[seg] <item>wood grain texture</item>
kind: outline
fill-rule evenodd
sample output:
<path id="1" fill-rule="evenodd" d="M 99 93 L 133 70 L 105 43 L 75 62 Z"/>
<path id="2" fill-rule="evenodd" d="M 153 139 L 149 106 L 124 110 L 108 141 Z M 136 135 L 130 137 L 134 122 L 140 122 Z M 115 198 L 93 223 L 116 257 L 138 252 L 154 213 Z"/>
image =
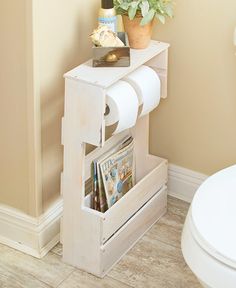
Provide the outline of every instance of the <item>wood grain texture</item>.
<path id="1" fill-rule="evenodd" d="M 121 260 L 120 259 L 144 234 L 160 217 L 166 213 L 167 196 L 167 192 L 165 187 L 160 191 L 146 204 L 140 209 L 134 217 L 133 217 L 101 248 L 103 253 L 102 262 L 102 270 L 104 276 L 117 261 Z"/>
<path id="2" fill-rule="evenodd" d="M 65 108 L 63 124 L 63 142 L 66 148 L 71 139 L 71 135 L 74 141 L 79 141 L 87 143 L 98 146 L 102 144 L 105 139 L 104 130 L 105 125 L 104 121 L 105 103 L 105 91 L 98 87 L 91 85 L 85 83 L 81 81 L 73 81 L 69 79 L 66 79 L 65 84 Z"/>

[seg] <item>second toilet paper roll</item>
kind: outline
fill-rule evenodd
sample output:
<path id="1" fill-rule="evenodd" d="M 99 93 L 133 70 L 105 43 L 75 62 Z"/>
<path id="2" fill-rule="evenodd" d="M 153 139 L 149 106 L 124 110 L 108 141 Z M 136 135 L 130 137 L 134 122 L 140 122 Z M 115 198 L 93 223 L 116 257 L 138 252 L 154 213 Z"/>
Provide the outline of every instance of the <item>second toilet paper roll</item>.
<path id="1" fill-rule="evenodd" d="M 118 133 L 122 131 L 135 125 L 137 119 L 139 103 L 137 95 L 133 87 L 128 83 L 124 81 L 120 80 L 110 87 L 107 91 L 106 99 L 106 103 L 108 107 L 109 112 L 105 117 L 106 126 L 112 125 L 118 122 L 116 129 L 113 133 L 114 134 Z"/>
<path id="2" fill-rule="evenodd" d="M 139 105 L 143 105 L 140 115 L 141 116 L 145 115 L 152 111 L 153 109 L 157 107 L 160 101 L 161 82 L 156 72 L 148 66 L 143 65 L 130 74 L 123 78 L 123 80 L 129 83 L 135 90 L 137 94 L 139 101 Z"/>

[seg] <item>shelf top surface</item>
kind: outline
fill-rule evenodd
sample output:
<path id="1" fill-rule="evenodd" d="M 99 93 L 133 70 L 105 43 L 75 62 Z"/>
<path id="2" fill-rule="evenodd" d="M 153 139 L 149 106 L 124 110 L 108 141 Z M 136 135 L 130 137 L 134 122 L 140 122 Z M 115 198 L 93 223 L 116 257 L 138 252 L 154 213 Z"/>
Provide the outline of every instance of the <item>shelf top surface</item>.
<path id="1" fill-rule="evenodd" d="M 106 88 L 113 84 L 117 81 L 122 78 L 136 69 L 141 65 L 142 65 L 168 48 L 170 44 L 152 40 L 149 46 L 145 49 L 130 49 L 130 57 L 131 65 L 128 67 L 92 67 L 92 59 L 78 66 L 65 74 L 64 77 L 67 78 L 79 81 L 81 81 L 104 88 Z"/>

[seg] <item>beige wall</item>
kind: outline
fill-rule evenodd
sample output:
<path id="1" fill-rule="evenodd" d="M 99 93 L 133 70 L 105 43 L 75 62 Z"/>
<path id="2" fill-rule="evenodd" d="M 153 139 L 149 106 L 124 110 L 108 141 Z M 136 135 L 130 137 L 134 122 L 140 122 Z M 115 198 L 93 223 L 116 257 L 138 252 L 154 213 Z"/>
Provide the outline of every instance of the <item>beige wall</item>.
<path id="1" fill-rule="evenodd" d="M 60 194 L 60 173 L 62 169 L 61 120 L 63 113 L 64 83 L 63 74 L 91 56 L 90 41 L 88 36 L 96 25 L 97 11 L 100 3 L 96 0 L 87 1 L 77 0 L 49 0 L 0 0 L 0 37 L 1 41 L 0 50 L 1 71 L 0 76 L 0 134 L 1 138 L 0 161 L 0 204 L 6 204 L 33 216 L 39 216 Z"/>
<path id="2" fill-rule="evenodd" d="M 63 74 L 81 63 L 91 57 L 91 44 L 88 36 L 92 31 L 96 25 L 97 11 L 100 3 L 96 0 L 85 1 L 83 0 L 49 0 L 41 0 L 37 2 L 37 32 L 37 38 L 40 90 L 42 118 L 42 150 L 43 192 L 43 201 L 45 210 L 59 194 L 60 190 L 60 173 L 62 170 L 62 160 L 61 131 L 61 118 L 63 114 L 64 88 L 64 83 Z"/>
<path id="3" fill-rule="evenodd" d="M 164 25 L 159 24 L 155 26 L 154 38 L 171 43 L 169 67 L 169 96 L 151 116 L 151 129 L 150 146 L 153 153 L 166 157 L 172 163 L 207 174 L 210 174 L 228 165 L 236 163 L 236 64 L 235 49 L 232 42 L 234 28 L 236 24 L 236 0 L 231 0 L 224 2 L 212 0 L 208 1 L 202 0 L 198 1 L 192 0 L 176 0 L 175 18 Z"/>
<path id="4" fill-rule="evenodd" d="M 0 61 L 1 65 L 0 78 L 0 166 L 0 203 L 6 204 L 27 212 L 29 211 L 29 186 L 28 180 L 29 176 L 28 157 L 27 110 L 27 84 L 26 71 L 27 67 L 26 42 L 26 4 L 24 0 L 0 0 Z"/>

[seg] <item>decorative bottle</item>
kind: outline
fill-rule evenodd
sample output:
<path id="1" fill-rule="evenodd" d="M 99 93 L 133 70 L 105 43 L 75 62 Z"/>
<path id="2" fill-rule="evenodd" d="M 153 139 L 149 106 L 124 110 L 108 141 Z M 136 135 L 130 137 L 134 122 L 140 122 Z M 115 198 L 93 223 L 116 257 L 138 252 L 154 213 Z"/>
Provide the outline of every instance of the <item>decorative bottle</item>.
<path id="1" fill-rule="evenodd" d="M 99 9 L 98 22 L 99 26 L 101 25 L 105 25 L 109 27 L 113 32 L 116 32 L 117 28 L 117 19 L 116 12 L 114 8 L 113 0 L 102 0 L 101 3 L 101 8 Z"/>

